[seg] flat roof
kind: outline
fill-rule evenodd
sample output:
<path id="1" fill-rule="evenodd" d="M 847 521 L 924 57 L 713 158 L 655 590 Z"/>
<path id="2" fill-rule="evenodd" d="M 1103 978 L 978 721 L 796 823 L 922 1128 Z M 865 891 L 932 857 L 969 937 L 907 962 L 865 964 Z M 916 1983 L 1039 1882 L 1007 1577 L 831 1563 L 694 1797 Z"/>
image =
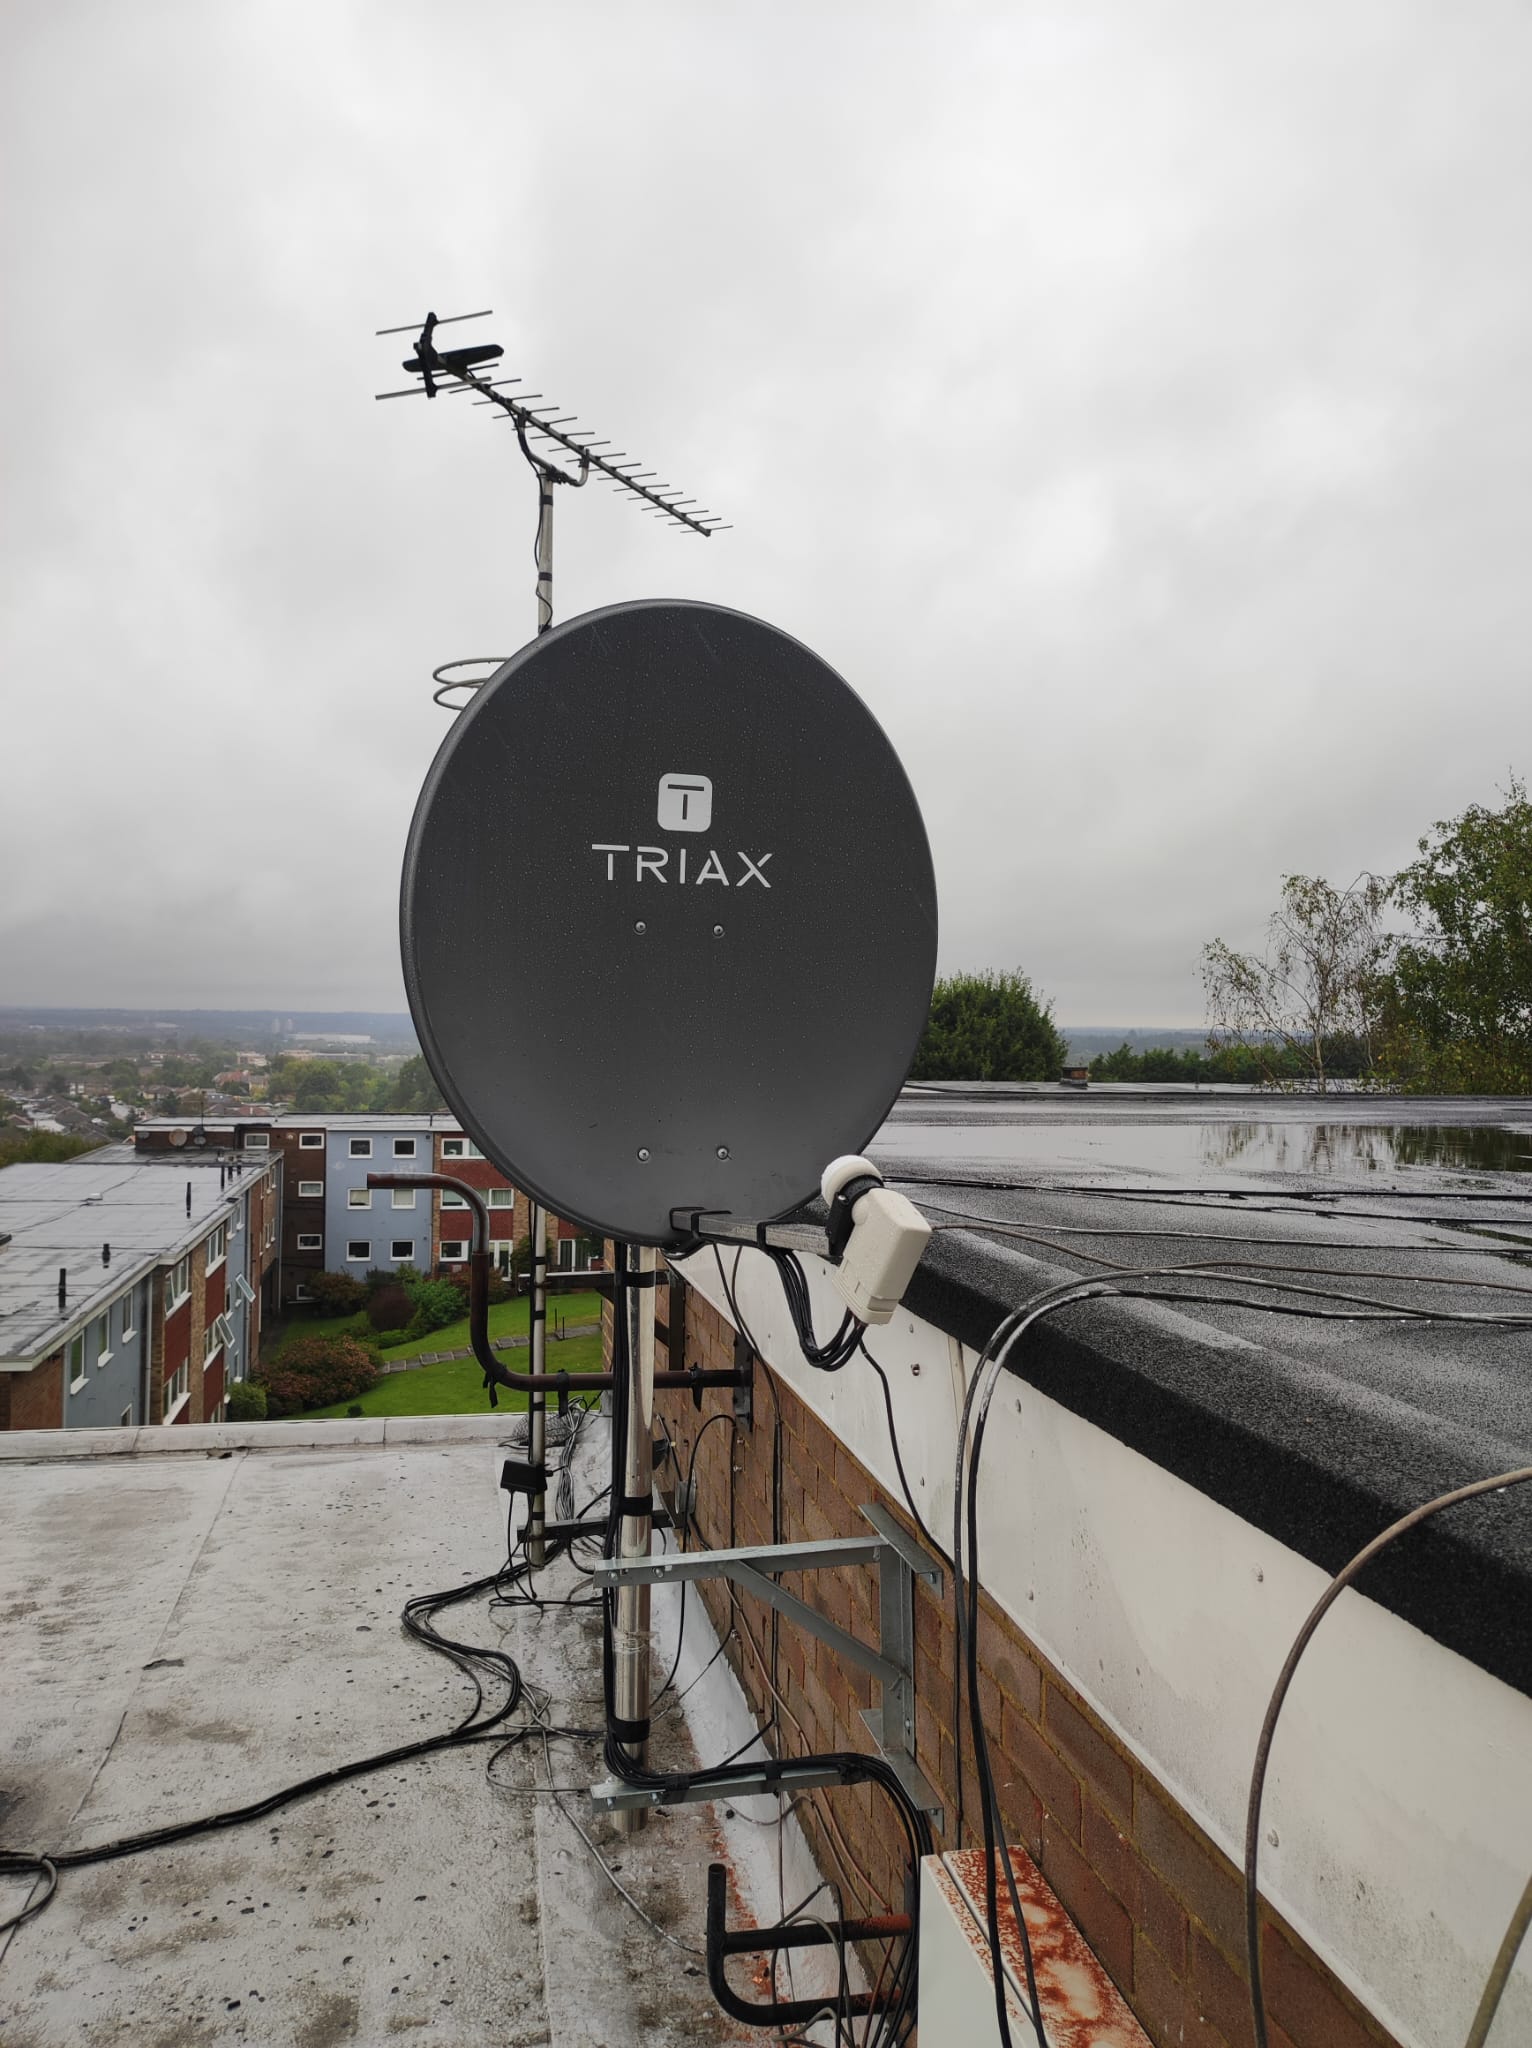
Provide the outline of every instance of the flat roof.
<path id="1" fill-rule="evenodd" d="M 1471 1317 L 1532 1311 L 1532 1102 L 1525 1099 L 1187 1095 L 1153 1090 L 1002 1099 L 993 1091 L 956 1088 L 904 1096 L 868 1153 L 939 1228 L 905 1298 L 910 1310 L 976 1348 L 986 1345 L 1003 1315 L 1061 1281 L 1191 1264 L 1204 1274 L 1121 1284 L 1241 1298 L 1238 1306 L 1100 1299 L 1064 1309 L 1037 1324 L 1007 1354 L 1008 1368 L 1329 1571 L 1334 1571 L 1398 1515 L 1455 1486 L 1532 1462 L 1532 1331 L 1463 1322 L 1315 1319 L 1321 1315 L 1449 1308 Z M 1514 1493 L 1434 1521 L 1373 1566 L 1364 1590 L 1442 1642 L 1532 1694 L 1532 1632 L 1519 1622 L 1532 1589 L 1532 1517 Z M 1324 1300 L 1299 1288 L 1367 1296 L 1380 1308 Z M 1271 1313 L 1277 1300 L 1310 1315 Z"/>
<path id="2" fill-rule="evenodd" d="M 197 1154 L 185 1161 L 185 1174 L 124 1155 L 127 1148 L 111 1147 L 55 1163 L 17 1163 L 0 1170 L 0 1235 L 10 1240 L 0 1245 L 0 1368 L 27 1368 L 53 1351 L 136 1278 L 199 1241 L 228 1210 L 235 1195 L 266 1170 L 267 1161 L 251 1166 Z M 66 1276 L 66 1307 L 60 1311 L 57 1286 L 61 1268 Z"/>
<path id="3" fill-rule="evenodd" d="M 400 1631 L 404 1600 L 493 1573 L 505 1556 L 505 1498 L 494 1482 L 505 1416 L 177 1429 L 174 1452 L 93 1455 L 110 1432 L 70 1432 L 72 1456 L 31 1435 L 32 1463 L 6 1457 L 0 1610 L 0 1838 L 8 1848 L 72 1849 L 254 1801 L 295 1780 L 456 1725 L 474 1702 L 471 1682 Z M 115 2048 L 122 2040 L 328 2048 L 408 2037 L 452 2048 L 576 2041 L 649 2048 L 751 2040 L 714 2007 L 701 1955 L 707 1863 L 726 1859 L 754 1915 L 776 1917 L 775 1832 L 700 1806 L 662 1809 L 639 1835 L 619 1839 L 582 1793 L 602 1772 L 599 1741 L 535 1741 L 497 1756 L 498 1738 L 361 1775 L 253 1822 L 110 1863 L 63 1871 L 52 1904 L 0 1943 L 0 2034 L 17 2048 Z M 442 1616 L 446 1635 L 510 1652 L 548 1697 L 555 1726 L 599 1726 L 600 1650 L 595 1615 L 579 1607 L 490 1611 L 484 1594 Z M 655 1761 L 667 1769 L 699 1761 L 686 1718 L 706 1689 L 656 1717 Z M 712 1703 L 701 1737 L 711 1758 L 728 1751 L 742 1731 Z M 699 1602 L 689 1603 L 683 1684 L 711 1641 Z M 602 1484 L 605 1424 L 594 1418 L 579 1500 Z M 642 1921 L 593 1862 L 575 1820 L 661 1931 Z M 0 1877 L 0 1917 L 29 1896 L 26 1880 Z M 552 1572 L 547 1591 L 579 1589 Z"/>

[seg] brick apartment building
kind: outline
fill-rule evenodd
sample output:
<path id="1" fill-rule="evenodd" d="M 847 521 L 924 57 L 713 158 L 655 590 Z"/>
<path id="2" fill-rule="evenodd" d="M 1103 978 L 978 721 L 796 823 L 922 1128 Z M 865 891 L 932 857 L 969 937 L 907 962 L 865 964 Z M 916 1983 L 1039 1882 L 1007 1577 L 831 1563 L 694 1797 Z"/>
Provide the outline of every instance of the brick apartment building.
<path id="1" fill-rule="evenodd" d="M 16 1164 L 0 1172 L 0 1429 L 73 1428 L 221 1420 L 229 1388 L 256 1360 L 263 1320 L 276 1309 L 281 1180 L 265 1160 L 222 1160 L 199 1151 L 173 1163 L 138 1160 L 128 1146 L 113 1146 L 53 1164 Z"/>
<path id="2" fill-rule="evenodd" d="M 516 1247 L 529 1233 L 529 1198 L 509 1184 L 449 1114 L 401 1113 L 393 1115 L 231 1116 L 196 1125 L 173 1118 L 146 1119 L 134 1131 L 135 1150 L 144 1158 L 175 1158 L 200 1147 L 242 1160 L 280 1155 L 283 1215 L 278 1297 L 284 1305 L 307 1299 L 309 1277 L 325 1270 L 362 1274 L 410 1265 L 422 1272 L 450 1272 L 468 1261 L 473 1218 L 466 1199 L 446 1190 L 368 1189 L 367 1177 L 379 1173 L 446 1173 L 484 1191 L 489 1209 L 491 1247 L 500 1270 L 508 1270 Z M 601 1246 L 571 1223 L 551 1217 L 548 1230 L 550 1265 L 558 1272 L 580 1272 L 600 1264 Z"/>

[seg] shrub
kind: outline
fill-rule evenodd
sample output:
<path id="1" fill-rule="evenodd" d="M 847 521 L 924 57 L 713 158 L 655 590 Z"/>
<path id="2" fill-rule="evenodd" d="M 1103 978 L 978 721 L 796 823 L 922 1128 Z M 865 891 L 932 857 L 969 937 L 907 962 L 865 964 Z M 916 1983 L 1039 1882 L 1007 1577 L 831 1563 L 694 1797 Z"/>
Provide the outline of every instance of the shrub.
<path id="1" fill-rule="evenodd" d="M 403 1286 L 392 1283 L 373 1292 L 367 1306 L 367 1320 L 373 1329 L 380 1332 L 401 1330 L 409 1324 L 414 1313 L 414 1306 L 409 1291 Z"/>
<path id="2" fill-rule="evenodd" d="M 271 1364 L 262 1364 L 251 1377 L 265 1392 L 268 1415 L 275 1418 L 340 1403 L 369 1390 L 381 1376 L 376 1354 L 355 1339 L 347 1336 L 313 1337 L 294 1340 Z"/>
<path id="3" fill-rule="evenodd" d="M 233 1382 L 229 1388 L 227 1399 L 227 1419 L 237 1422 L 257 1421 L 267 1419 L 268 1413 L 267 1395 L 264 1387 L 255 1381 L 247 1379 Z"/>
<path id="4" fill-rule="evenodd" d="M 445 1280 L 420 1282 L 411 1292 L 413 1313 L 408 1328 L 410 1338 L 424 1336 L 459 1319 L 464 1313 L 464 1294 L 453 1282 Z"/>
<path id="5" fill-rule="evenodd" d="M 315 1309 L 320 1315 L 331 1316 L 350 1313 L 362 1309 L 367 1297 L 367 1290 L 363 1282 L 348 1274 L 324 1271 L 310 1276 L 305 1283 L 312 1298 Z"/>

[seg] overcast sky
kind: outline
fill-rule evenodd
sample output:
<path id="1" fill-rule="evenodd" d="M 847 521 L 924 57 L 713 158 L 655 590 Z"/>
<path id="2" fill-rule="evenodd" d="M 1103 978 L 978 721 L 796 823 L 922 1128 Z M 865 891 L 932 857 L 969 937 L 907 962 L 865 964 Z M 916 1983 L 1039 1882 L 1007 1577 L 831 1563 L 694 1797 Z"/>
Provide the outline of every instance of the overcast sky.
<path id="1" fill-rule="evenodd" d="M 1403 863 L 1420 833 L 1528 768 L 1532 619 L 1532 8 L 1406 0 L 1117 0 L 1117 4 L 472 4 L 13 1 L 4 11 L 4 772 L 0 779 L 0 1003 L 403 1007 L 395 917 L 401 851 L 416 791 L 445 728 L 428 672 L 450 656 L 507 653 L 531 635 L 534 491 L 507 428 L 462 402 L 374 404 L 405 352 L 375 327 L 489 305 L 510 370 L 735 524 L 707 542 L 671 530 L 611 492 L 560 500 L 558 615 L 629 597 L 693 596 L 750 610 L 809 642 L 868 700 L 911 771 L 938 864 L 944 968 L 1022 965 L 1069 1023 L 1198 1024 L 1202 941 L 1254 942 L 1285 870 L 1350 878 Z"/>

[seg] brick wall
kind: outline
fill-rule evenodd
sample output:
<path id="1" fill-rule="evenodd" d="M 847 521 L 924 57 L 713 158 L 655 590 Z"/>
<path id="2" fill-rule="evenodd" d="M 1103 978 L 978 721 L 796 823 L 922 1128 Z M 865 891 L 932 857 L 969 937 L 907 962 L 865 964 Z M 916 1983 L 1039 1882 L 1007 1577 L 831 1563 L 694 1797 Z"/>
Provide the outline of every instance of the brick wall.
<path id="1" fill-rule="evenodd" d="M 8 1373 L 0 1376 L 0 1428 L 21 1430 L 62 1428 L 64 1416 L 64 1363 L 61 1351 L 26 1373 Z"/>
<path id="2" fill-rule="evenodd" d="M 1000 1802 L 1010 1840 L 1025 1843 L 1158 2048 L 1247 2048 L 1252 2039 L 1244 1963 L 1242 1879 L 1236 1870 L 1008 1617 L 985 1598 L 978 1635 L 980 1688 Z M 732 1414 L 731 1390 L 708 1390 L 700 1414 L 684 1393 L 657 1397 L 657 1430 L 673 1439 L 679 1458 L 657 1468 L 667 1498 L 696 1453 L 698 1539 L 711 1547 L 866 1534 L 861 1505 L 879 1501 L 909 1526 L 909 1517 L 784 1382 L 758 1366 L 752 1429 L 710 1419 Z M 769 1739 L 779 1754 L 871 1745 L 857 1710 L 871 1703 L 871 1683 L 828 1648 L 720 1581 L 696 1585 L 721 1635 L 734 1628 L 727 1654 L 763 1723 L 777 1717 Z M 1272 2048 L 1391 2048 L 1391 2040 L 1292 1931 L 1267 1914 L 1262 1943 Z M 801 1814 L 820 1868 L 843 1883 L 849 1912 L 902 1904 L 902 1839 L 883 1798 L 866 1787 L 813 1797 Z M 944 1799 L 947 1828 L 938 1845 L 954 1846 L 956 1786 L 952 1685 L 957 1653 L 950 1572 L 944 1601 L 916 1588 L 917 1763 Z M 715 1368 L 734 1364 L 735 1332 L 695 1290 L 658 1289 L 665 1362 Z M 819 1611 L 876 1644 L 876 1578 L 871 1572 L 839 1571 L 782 1580 Z M 978 1794 L 964 1729 L 965 1841 L 981 1840 Z"/>

